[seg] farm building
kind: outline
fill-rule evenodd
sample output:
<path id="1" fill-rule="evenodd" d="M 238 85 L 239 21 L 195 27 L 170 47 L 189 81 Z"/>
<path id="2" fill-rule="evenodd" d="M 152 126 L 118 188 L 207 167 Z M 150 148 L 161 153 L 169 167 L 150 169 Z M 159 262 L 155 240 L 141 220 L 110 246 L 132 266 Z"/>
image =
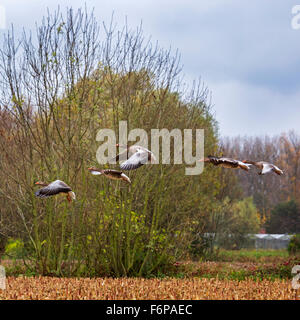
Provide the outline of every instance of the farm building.
<path id="1" fill-rule="evenodd" d="M 249 234 L 240 239 L 239 248 L 245 248 L 266 249 L 287 249 L 289 242 L 293 235 L 283 234 Z M 236 235 L 232 234 L 228 234 L 226 235 L 222 234 L 208 233 L 199 236 L 203 239 L 208 243 L 209 243 L 211 247 L 215 245 L 226 248 L 226 243 L 230 243 L 231 239 L 236 239 Z"/>
<path id="2" fill-rule="evenodd" d="M 255 234 L 251 235 L 248 235 L 254 239 L 255 248 L 258 249 L 286 249 L 288 246 L 290 240 L 293 235 L 283 234 Z"/>

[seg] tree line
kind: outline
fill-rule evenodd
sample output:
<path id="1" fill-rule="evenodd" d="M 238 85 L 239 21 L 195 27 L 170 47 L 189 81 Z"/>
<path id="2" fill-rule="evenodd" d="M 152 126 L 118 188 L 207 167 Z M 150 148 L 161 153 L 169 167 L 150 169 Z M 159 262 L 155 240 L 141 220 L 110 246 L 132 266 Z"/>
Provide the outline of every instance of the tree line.
<path id="1" fill-rule="evenodd" d="M 256 161 L 264 160 L 277 164 L 285 173 L 279 177 L 273 174 L 257 177 L 257 170 L 251 170 L 248 175 L 243 172 L 236 172 L 238 184 L 242 191 L 240 195 L 236 192 L 233 196 L 240 197 L 247 197 L 252 196 L 255 205 L 258 210 L 262 226 L 270 233 L 296 233 L 300 231 L 300 212 L 298 207 L 300 199 L 299 185 L 300 181 L 300 172 L 299 168 L 300 152 L 300 135 L 294 130 L 290 130 L 289 132 L 274 136 L 254 137 L 245 136 L 231 137 L 222 137 L 220 145 L 220 152 L 226 154 L 231 154 L 242 159 L 253 159 Z M 277 211 L 283 212 L 280 222 L 274 223 L 274 217 Z M 294 213 L 291 220 L 286 213 L 288 207 L 293 207 Z M 279 226 L 278 223 L 287 226 L 283 228 Z"/>

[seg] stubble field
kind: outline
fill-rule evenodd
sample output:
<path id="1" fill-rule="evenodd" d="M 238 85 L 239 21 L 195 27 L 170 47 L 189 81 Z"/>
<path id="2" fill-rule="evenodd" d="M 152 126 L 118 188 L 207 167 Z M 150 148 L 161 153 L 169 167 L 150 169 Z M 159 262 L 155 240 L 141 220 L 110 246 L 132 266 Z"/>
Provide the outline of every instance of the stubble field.
<path id="1" fill-rule="evenodd" d="M 199 278 L 179 279 L 172 278 L 168 279 L 114 278 L 65 278 L 43 277 L 21 277 L 8 277 L 6 280 L 6 290 L 0 290 L 0 299 L 21 299 L 48 300 L 46 299 L 82 300 L 86 299 L 91 300 L 95 299 L 102 300 L 121 300 L 126 299 L 130 300 L 134 299 L 139 300 L 170 300 L 175 299 L 208 300 L 240 300 L 244 299 L 251 300 L 299 300 L 300 292 L 293 289 L 290 280 L 256 280 L 248 279 L 239 281 L 237 280 Z"/>
<path id="2" fill-rule="evenodd" d="M 294 265 L 300 265 L 300 257 L 289 257 L 286 251 L 272 250 L 265 251 L 261 250 L 242 250 L 238 251 L 225 251 L 220 254 L 221 261 L 213 261 L 199 262 L 185 261 L 175 264 L 172 276 L 149 278 L 122 278 L 100 277 L 95 278 L 73 277 L 26 276 L 26 270 L 20 263 L 17 268 L 11 260 L 2 260 L 1 264 L 5 266 L 7 273 L 5 290 L 0 290 L 0 300 L 83 300 L 193 300 L 300 300 L 300 289 L 296 290 L 292 288 L 292 281 L 291 270 Z"/>

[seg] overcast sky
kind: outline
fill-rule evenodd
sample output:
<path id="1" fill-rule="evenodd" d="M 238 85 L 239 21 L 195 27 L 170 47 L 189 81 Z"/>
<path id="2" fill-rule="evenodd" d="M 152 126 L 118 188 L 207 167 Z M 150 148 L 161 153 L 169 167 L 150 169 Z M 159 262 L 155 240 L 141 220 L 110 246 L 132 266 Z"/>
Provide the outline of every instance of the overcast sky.
<path id="1" fill-rule="evenodd" d="M 213 110 L 218 121 L 221 135 L 273 135 L 293 129 L 300 133 L 300 29 L 296 30 L 291 27 L 293 5 L 300 4 L 300 0 L 253 0 L 249 1 L 233 0 L 159 0 L 86 0 L 87 8 L 94 8 L 95 16 L 101 21 L 109 22 L 113 11 L 115 21 L 122 27 L 126 16 L 129 25 L 133 27 L 139 25 L 142 20 L 144 34 L 159 42 L 160 46 L 179 50 L 184 73 L 187 81 L 201 77 L 212 93 Z M 70 6 L 77 8 L 84 5 L 84 1 L 54 0 L 0 0 L 0 18 L 2 17 L 1 6 L 5 9 L 6 27 L 13 23 L 16 29 L 24 28 L 28 30 L 34 28 L 34 22 L 39 22 L 48 9 L 55 10 L 59 4 L 62 9 Z M 4 33 L 2 28 L 0 35 Z"/>

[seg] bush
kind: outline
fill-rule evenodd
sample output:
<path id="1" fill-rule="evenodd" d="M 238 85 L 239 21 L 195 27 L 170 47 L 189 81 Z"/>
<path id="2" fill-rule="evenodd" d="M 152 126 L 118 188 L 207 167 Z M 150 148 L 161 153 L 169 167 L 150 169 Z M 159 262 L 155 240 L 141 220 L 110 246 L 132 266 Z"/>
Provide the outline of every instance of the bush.
<path id="1" fill-rule="evenodd" d="M 9 225 L 14 232 L 14 238 L 22 238 L 26 252 L 25 262 L 29 261 L 28 272 L 45 275 L 68 276 L 148 276 L 165 270 L 185 250 L 190 239 L 190 221 L 204 221 L 220 187 L 214 169 L 203 172 L 202 178 L 205 183 L 199 184 L 199 177 L 184 176 L 185 165 L 167 166 L 161 163 L 157 164 L 150 169 L 148 165 L 128 173 L 133 182 L 129 187 L 120 182 L 91 176 L 86 167 L 96 164 L 101 138 L 100 129 L 108 128 L 118 134 L 120 120 L 127 121 L 128 129 L 139 128 L 150 134 L 153 128 L 166 129 L 205 128 L 205 152 L 212 153 L 217 147 L 217 127 L 210 110 L 206 89 L 201 87 L 182 91 L 179 85 L 179 56 L 145 42 L 141 30 L 119 32 L 108 29 L 107 37 L 100 36 L 99 25 L 92 13 L 68 10 L 66 17 L 56 12 L 45 17 L 36 31 L 37 38 L 33 39 L 25 33 L 14 43 L 14 36 L 8 36 L 0 50 L 0 70 L 7 70 L 1 82 L 0 95 L 5 91 L 5 102 L 0 113 L 0 124 L 9 132 L 8 136 L 0 134 L 1 173 L 0 186 L 3 196 L 0 201 L 5 210 L 1 223 Z M 47 183 L 59 177 L 71 185 L 76 194 L 76 201 L 70 205 L 61 196 L 38 199 L 33 192 L 34 182 L 41 179 Z M 26 84 L 12 80 L 16 78 L 26 79 Z M 16 70 L 18 77 L 9 71 Z M 193 146 L 197 142 L 193 134 Z"/>
<path id="2" fill-rule="evenodd" d="M 218 255 L 218 251 L 215 250 L 215 235 L 213 234 L 202 234 L 198 233 L 195 237 L 193 241 L 191 242 L 189 251 L 193 259 L 197 259 L 197 258 L 201 257 L 201 259 L 207 260 L 214 259 Z"/>
<path id="3" fill-rule="evenodd" d="M 288 246 L 288 251 L 290 255 L 294 255 L 298 253 L 300 253 L 300 234 L 296 234 L 298 235 L 294 235 L 291 239 Z"/>
<path id="4" fill-rule="evenodd" d="M 266 224 L 266 229 L 267 233 L 300 233 L 300 208 L 295 200 L 291 200 L 286 202 L 282 202 L 278 204 L 272 209 L 270 217 Z"/>
<path id="5" fill-rule="evenodd" d="M 24 245 L 23 240 L 10 238 L 7 242 L 5 248 L 5 255 L 9 257 L 10 258 L 19 259 L 23 257 L 24 255 Z"/>

